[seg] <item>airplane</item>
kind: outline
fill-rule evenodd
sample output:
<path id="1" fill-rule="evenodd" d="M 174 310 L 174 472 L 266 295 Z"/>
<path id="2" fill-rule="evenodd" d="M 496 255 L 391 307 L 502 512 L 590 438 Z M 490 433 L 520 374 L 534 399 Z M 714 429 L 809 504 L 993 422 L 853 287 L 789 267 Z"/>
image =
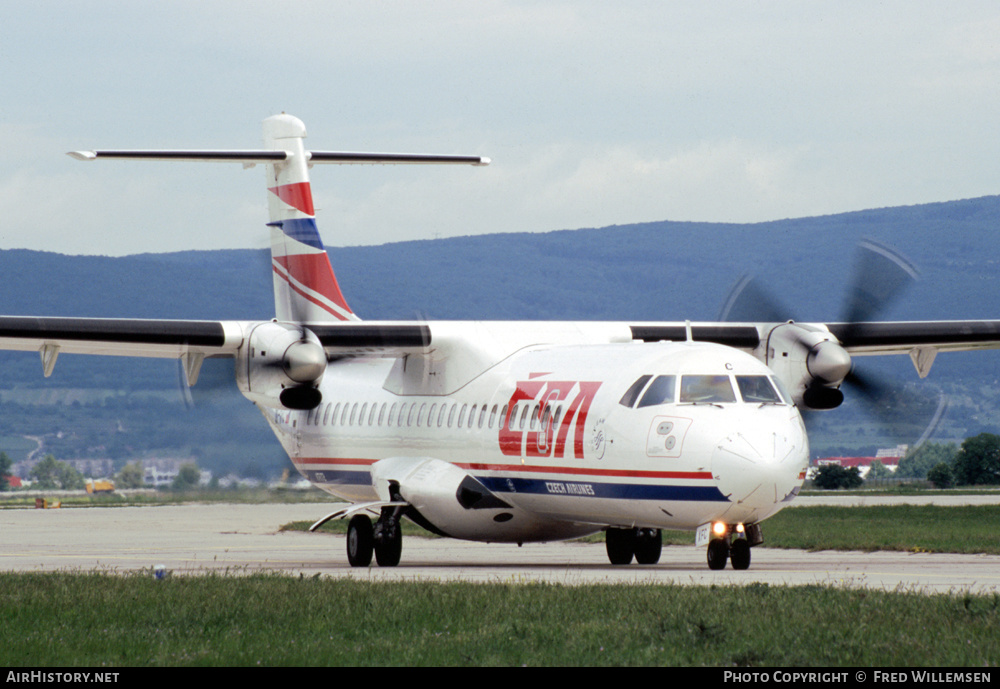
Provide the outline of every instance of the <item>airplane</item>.
<path id="1" fill-rule="evenodd" d="M 399 565 L 402 552 L 401 520 L 405 518 L 441 536 L 475 541 L 518 543 L 566 540 L 604 531 L 608 559 L 615 565 L 656 564 L 662 556 L 662 529 L 691 530 L 711 569 L 748 569 L 753 547 L 763 542 L 762 522 L 792 502 L 803 485 L 810 455 L 802 411 L 835 409 L 844 399 L 841 386 L 858 380 L 851 355 L 910 355 L 920 377 L 926 376 L 938 352 L 1000 347 L 1000 320 L 872 322 L 879 303 L 892 295 L 912 268 L 885 247 L 869 246 L 871 267 L 850 318 L 838 323 L 802 323 L 764 307 L 765 318 L 739 319 L 767 301 L 758 291 L 737 292 L 727 310 L 732 318 L 715 322 L 617 322 L 365 321 L 355 314 L 342 292 L 317 229 L 309 171 L 315 164 L 490 164 L 484 157 L 307 151 L 303 121 L 285 113 L 265 118 L 263 150 L 103 150 L 70 152 L 79 160 L 126 159 L 263 164 L 266 175 L 276 318 L 266 321 L 215 321 L 0 317 L 0 349 L 39 351 L 45 376 L 51 375 L 60 353 L 176 358 L 181 362 L 188 386 L 195 386 L 204 358 L 230 358 L 235 364 L 235 386 L 260 410 L 297 470 L 320 489 L 347 502 L 312 525 L 313 530 L 329 519 L 347 519 L 347 560 L 354 567 Z"/>

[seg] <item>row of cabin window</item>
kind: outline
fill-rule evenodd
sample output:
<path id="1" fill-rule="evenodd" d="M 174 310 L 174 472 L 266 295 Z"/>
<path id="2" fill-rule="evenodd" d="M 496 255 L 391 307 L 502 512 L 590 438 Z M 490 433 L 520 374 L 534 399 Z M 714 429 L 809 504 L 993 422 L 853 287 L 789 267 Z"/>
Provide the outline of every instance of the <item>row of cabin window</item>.
<path id="1" fill-rule="evenodd" d="M 359 407 L 359 403 L 328 403 L 321 415 L 319 406 L 307 414 L 306 425 L 374 426 L 419 427 L 432 427 L 436 424 L 438 428 L 448 427 L 469 428 L 499 427 L 507 416 L 508 406 L 504 405 L 501 410 L 496 404 L 488 411 L 488 405 L 474 405 L 462 404 L 460 410 L 457 403 L 443 404 L 431 403 L 429 412 L 425 415 L 428 403 L 393 403 L 390 408 L 386 402 L 380 406 L 376 403 L 364 403 Z M 553 409 L 550 404 L 543 408 L 537 404 L 522 403 L 514 405 L 509 418 L 509 430 L 524 430 L 526 426 L 532 431 L 540 424 L 544 427 L 547 423 L 558 424 L 562 411 L 561 405 Z"/>

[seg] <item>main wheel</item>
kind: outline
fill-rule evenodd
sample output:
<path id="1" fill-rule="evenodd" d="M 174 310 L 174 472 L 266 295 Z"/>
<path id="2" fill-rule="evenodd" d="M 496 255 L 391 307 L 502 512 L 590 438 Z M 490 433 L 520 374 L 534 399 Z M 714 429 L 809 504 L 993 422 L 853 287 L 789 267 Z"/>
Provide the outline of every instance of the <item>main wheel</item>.
<path id="1" fill-rule="evenodd" d="M 375 529 L 374 544 L 375 557 L 379 566 L 390 567 L 398 565 L 401 559 L 402 535 L 399 523 L 394 519 L 384 523 L 380 520 Z"/>
<path id="2" fill-rule="evenodd" d="M 638 529 L 636 533 L 634 553 L 636 560 L 639 564 L 655 564 L 659 561 L 662 551 L 662 532 L 658 529 Z"/>
<path id="3" fill-rule="evenodd" d="M 635 552 L 636 542 L 636 529 L 630 529 L 608 528 L 606 532 L 606 547 L 608 556 L 612 565 L 627 565 L 631 563 Z"/>
<path id="4" fill-rule="evenodd" d="M 726 540 L 719 538 L 714 538 L 709 542 L 707 550 L 707 559 L 709 568 L 713 570 L 721 570 L 725 568 L 729 553 L 729 545 Z"/>
<path id="5" fill-rule="evenodd" d="M 347 532 L 347 554 L 350 565 L 356 567 L 366 567 L 370 565 L 372 559 L 374 547 L 373 527 L 370 518 L 365 515 L 357 514 L 350 520 Z"/>
<path id="6" fill-rule="evenodd" d="M 749 568 L 751 559 L 751 549 L 748 541 L 744 538 L 740 538 L 734 540 L 730 548 L 730 558 L 732 566 L 734 570 L 745 570 Z"/>

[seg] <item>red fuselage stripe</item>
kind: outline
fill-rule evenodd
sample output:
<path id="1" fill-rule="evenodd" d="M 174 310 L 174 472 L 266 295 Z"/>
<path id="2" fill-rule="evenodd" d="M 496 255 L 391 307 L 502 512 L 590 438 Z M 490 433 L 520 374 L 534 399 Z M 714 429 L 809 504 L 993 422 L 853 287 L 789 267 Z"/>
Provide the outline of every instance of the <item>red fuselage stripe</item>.
<path id="1" fill-rule="evenodd" d="M 563 467 L 550 467 L 534 465 L 470 463 L 454 463 L 457 467 L 471 471 L 490 471 L 494 472 L 568 474 L 595 476 L 639 478 L 709 480 L 713 478 L 711 472 L 697 471 L 686 472 L 680 471 L 657 471 L 623 470 Z M 351 466 L 369 466 L 380 460 L 361 458 L 300 458 L 292 460 L 296 466 L 308 465 Z"/>

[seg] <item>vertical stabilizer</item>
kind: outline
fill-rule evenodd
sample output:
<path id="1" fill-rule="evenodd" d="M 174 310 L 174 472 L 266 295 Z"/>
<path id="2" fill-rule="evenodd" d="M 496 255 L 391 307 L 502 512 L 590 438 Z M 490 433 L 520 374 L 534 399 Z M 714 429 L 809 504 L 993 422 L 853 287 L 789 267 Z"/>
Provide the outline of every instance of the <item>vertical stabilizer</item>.
<path id="1" fill-rule="evenodd" d="M 369 153 L 326 151 L 305 151 L 303 141 L 306 135 L 304 123 L 293 116 L 283 113 L 265 119 L 263 127 L 265 150 L 214 150 L 196 149 L 174 150 L 97 150 L 68 152 L 73 158 L 85 161 L 102 159 L 150 160 L 200 162 L 240 162 L 245 168 L 265 164 L 269 196 L 269 220 L 276 317 L 281 321 L 318 323 L 359 320 L 349 307 L 340 289 L 318 232 L 308 171 L 312 164 L 432 164 L 489 165 L 489 159 L 481 156 L 393 153 Z"/>
<path id="2" fill-rule="evenodd" d="M 323 322 L 359 320 L 348 305 L 340 289 L 317 228 L 308 170 L 308 157 L 303 143 L 306 133 L 304 124 L 292 115 L 280 114 L 265 119 L 263 126 L 265 147 L 270 150 L 285 151 L 289 154 L 284 161 L 265 164 L 267 179 L 272 263 L 276 316 L 281 321 L 304 322 Z"/>

